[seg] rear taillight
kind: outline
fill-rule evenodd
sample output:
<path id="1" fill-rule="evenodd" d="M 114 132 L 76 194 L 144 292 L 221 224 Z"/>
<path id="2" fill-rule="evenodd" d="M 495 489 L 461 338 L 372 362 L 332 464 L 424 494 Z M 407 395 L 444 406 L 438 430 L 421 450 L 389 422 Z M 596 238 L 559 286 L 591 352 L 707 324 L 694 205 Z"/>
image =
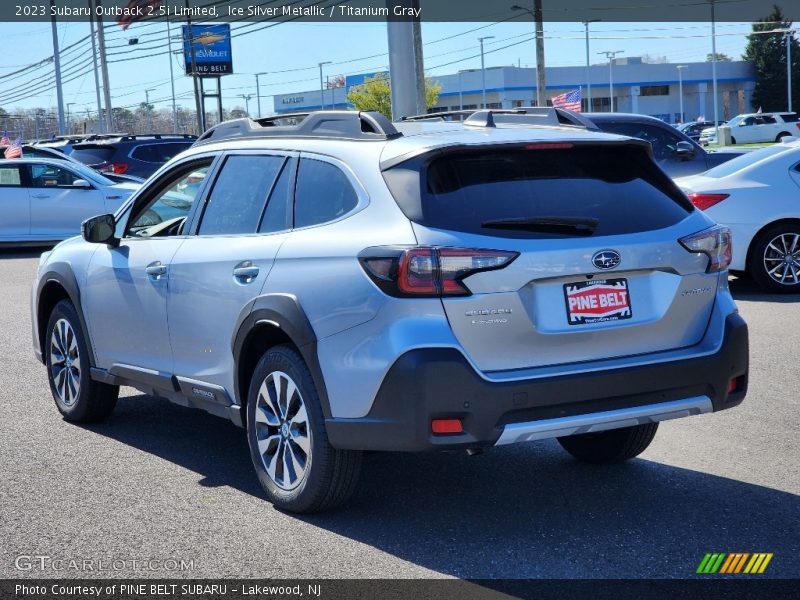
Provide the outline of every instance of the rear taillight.
<path id="1" fill-rule="evenodd" d="M 416 246 L 414 247 L 378 247 L 368 248 L 360 253 L 359 260 L 366 273 L 379 288 L 391 296 L 412 297 L 468 296 L 472 293 L 461 280 L 475 273 L 503 268 L 512 262 L 520 254 L 516 252 L 461 248 L 449 248 Z"/>
<path id="2" fill-rule="evenodd" d="M 706 254 L 709 258 L 709 264 L 707 268 L 707 272 L 717 272 L 727 269 L 731 261 L 731 234 L 729 228 L 719 225 L 700 232 L 680 239 L 679 241 L 689 252 Z"/>
<path id="3" fill-rule="evenodd" d="M 695 207 L 701 210 L 705 210 L 713 206 L 729 197 L 729 194 L 713 194 L 689 193 L 688 197 Z"/>
<path id="4" fill-rule="evenodd" d="M 101 171 L 110 173 L 119 174 L 123 174 L 127 172 L 129 165 L 125 163 L 112 163 L 105 166 L 100 169 Z"/>

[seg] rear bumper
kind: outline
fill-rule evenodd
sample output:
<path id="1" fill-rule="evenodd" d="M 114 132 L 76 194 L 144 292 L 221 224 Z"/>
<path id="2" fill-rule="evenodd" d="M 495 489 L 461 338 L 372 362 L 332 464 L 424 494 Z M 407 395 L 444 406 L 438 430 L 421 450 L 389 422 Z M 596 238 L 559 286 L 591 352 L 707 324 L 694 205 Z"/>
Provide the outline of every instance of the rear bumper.
<path id="1" fill-rule="evenodd" d="M 700 357 L 553 377 L 496 382 L 483 379 L 457 350 L 450 348 L 416 349 L 403 354 L 387 372 L 368 416 L 356 419 L 327 419 L 326 426 L 331 445 L 343 449 L 412 451 L 477 447 L 567 435 L 722 410 L 738 405 L 746 396 L 748 368 L 748 333 L 746 324 L 736 312 L 725 318 L 723 340 L 717 351 Z M 435 435 L 431 432 L 431 419 L 449 419 L 462 420 L 464 432 L 459 434 Z M 736 378 L 736 389 L 729 392 L 729 382 Z"/>

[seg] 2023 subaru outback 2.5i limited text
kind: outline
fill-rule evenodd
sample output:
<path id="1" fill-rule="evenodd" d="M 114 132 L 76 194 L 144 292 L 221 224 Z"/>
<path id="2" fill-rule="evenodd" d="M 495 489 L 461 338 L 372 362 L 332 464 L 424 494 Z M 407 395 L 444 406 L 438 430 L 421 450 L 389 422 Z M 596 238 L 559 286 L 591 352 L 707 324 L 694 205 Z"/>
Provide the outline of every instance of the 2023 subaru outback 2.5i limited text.
<path id="1" fill-rule="evenodd" d="M 553 437 L 577 459 L 598 463 L 628 460 L 647 448 L 661 420 L 717 411 L 740 404 L 747 390 L 748 334 L 727 287 L 730 234 L 696 209 L 651 160 L 646 142 L 553 123 L 528 127 L 494 123 L 492 113 L 483 110 L 463 123 L 391 123 L 376 113 L 320 112 L 300 116 L 226 122 L 208 131 L 191 150 L 166 165 L 114 215 L 101 215 L 83 223 L 82 238 L 69 239 L 42 256 L 32 296 L 34 346 L 47 371 L 55 404 L 68 421 L 94 421 L 110 416 L 121 384 L 227 418 L 247 430 L 254 468 L 270 501 L 292 512 L 320 511 L 343 503 L 355 491 L 362 451 L 468 450 Z"/>

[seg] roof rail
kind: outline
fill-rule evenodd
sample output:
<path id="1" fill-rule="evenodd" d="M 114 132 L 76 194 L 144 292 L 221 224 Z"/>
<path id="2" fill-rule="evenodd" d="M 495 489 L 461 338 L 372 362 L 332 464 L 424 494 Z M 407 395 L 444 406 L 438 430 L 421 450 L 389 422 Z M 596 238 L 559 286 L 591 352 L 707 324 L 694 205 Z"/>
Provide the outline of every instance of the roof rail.
<path id="1" fill-rule="evenodd" d="M 454 121 L 463 121 L 465 125 L 491 127 L 498 123 L 507 124 L 555 126 L 569 125 L 594 130 L 600 129 L 591 120 L 576 112 L 556 107 L 520 107 L 511 109 L 480 109 L 439 112 L 403 118 L 407 121 L 435 120 Z M 490 119 L 484 113 L 491 113 L 491 125 L 485 124 Z"/>
<path id="2" fill-rule="evenodd" d="M 195 145 L 224 140 L 241 138 L 287 137 L 348 139 L 353 140 L 390 140 L 402 135 L 383 114 L 373 111 L 357 112 L 353 111 L 321 110 L 315 111 L 283 114 L 256 119 L 244 118 L 223 122 L 206 131 L 197 141 Z"/>

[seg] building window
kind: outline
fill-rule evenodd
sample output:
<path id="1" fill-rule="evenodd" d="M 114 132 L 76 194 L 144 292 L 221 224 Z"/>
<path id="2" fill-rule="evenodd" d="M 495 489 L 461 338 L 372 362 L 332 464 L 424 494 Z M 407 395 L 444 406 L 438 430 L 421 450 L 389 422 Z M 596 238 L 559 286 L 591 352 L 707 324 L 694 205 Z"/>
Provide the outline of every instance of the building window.
<path id="1" fill-rule="evenodd" d="M 493 103 L 488 103 L 484 106 L 488 109 L 501 109 L 502 107 L 502 103 L 498 102 L 491 102 Z"/>
<path id="2" fill-rule="evenodd" d="M 478 105 L 476 104 L 465 104 L 463 107 L 464 110 L 473 110 L 478 108 Z"/>
<path id="3" fill-rule="evenodd" d="M 608 112 L 610 109 L 610 97 L 592 97 L 591 109 L 586 112 Z M 585 98 L 583 104 L 587 103 Z"/>
<path id="4" fill-rule="evenodd" d="M 652 85 L 650 86 L 640 86 L 640 96 L 662 96 L 669 95 L 669 85 Z"/>
<path id="5" fill-rule="evenodd" d="M 445 106 L 446 107 L 433 107 L 428 110 L 429 114 L 442 112 L 446 112 L 449 108 Z"/>

